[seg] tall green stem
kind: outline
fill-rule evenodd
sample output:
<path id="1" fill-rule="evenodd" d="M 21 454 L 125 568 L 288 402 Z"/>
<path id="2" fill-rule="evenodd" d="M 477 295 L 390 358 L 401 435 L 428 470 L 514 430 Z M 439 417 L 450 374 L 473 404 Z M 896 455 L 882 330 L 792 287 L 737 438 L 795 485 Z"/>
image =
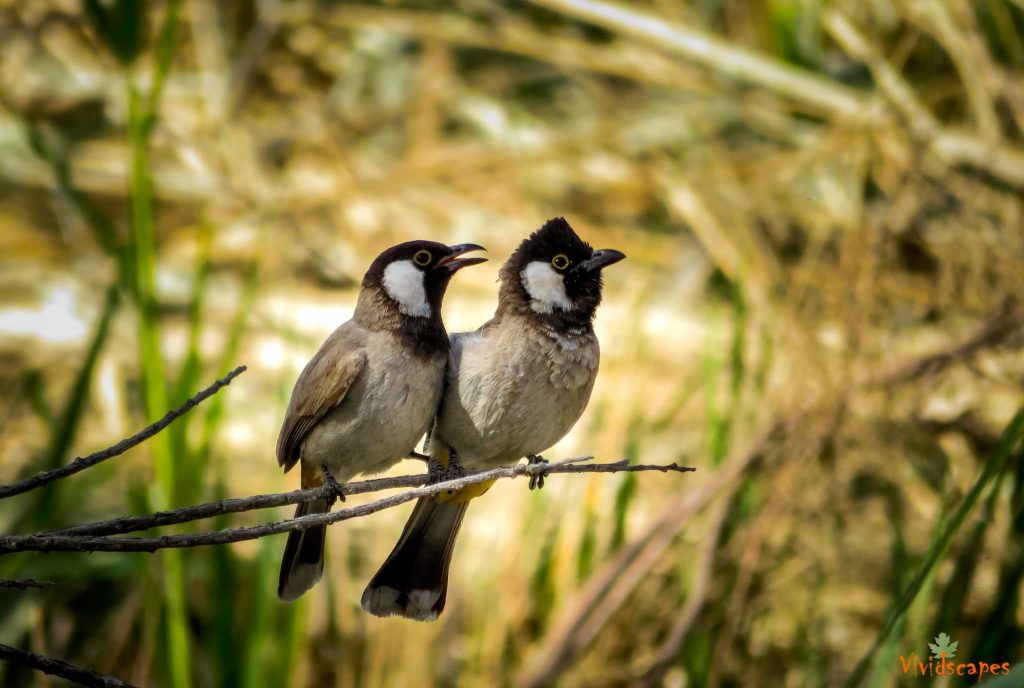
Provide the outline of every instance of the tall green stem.
<path id="1" fill-rule="evenodd" d="M 131 289 L 136 302 L 139 320 L 138 335 L 144 411 L 148 420 L 155 420 L 170 406 L 161 341 L 159 313 L 156 296 L 156 243 L 152 177 L 148 148 L 149 138 L 154 126 L 162 87 L 170 66 L 181 2 L 170 2 L 157 44 L 152 86 L 145 95 L 140 93 L 129 75 L 127 82 L 128 117 L 127 134 L 131 155 L 130 184 L 132 235 L 131 260 L 132 272 Z M 165 552 L 163 556 L 163 572 L 165 655 L 169 676 L 168 684 L 176 688 L 186 688 L 191 684 L 183 555 L 179 552 Z M 175 467 L 167 434 L 156 436 L 150 444 L 153 454 L 155 477 L 151 498 L 158 508 L 166 508 L 176 502 L 176 484 Z"/>
<path id="2" fill-rule="evenodd" d="M 148 151 L 148 136 L 154 114 L 143 108 L 142 98 L 130 78 L 127 87 L 128 107 L 128 137 L 131 154 L 130 185 L 132 235 L 133 295 L 136 301 L 139 321 L 138 334 L 144 410 L 147 420 L 152 421 L 159 417 L 169 406 L 164 363 L 160 337 L 160 324 L 156 296 L 156 249 L 152 181 Z M 166 552 L 163 556 L 163 583 L 165 622 L 165 657 L 169 673 L 169 685 L 178 688 L 187 688 L 190 684 L 190 666 L 184 586 L 183 558 L 181 552 Z M 175 504 L 175 469 L 167 434 L 160 434 L 150 442 L 154 463 L 155 479 L 151 498 L 156 508 L 163 509 Z"/>

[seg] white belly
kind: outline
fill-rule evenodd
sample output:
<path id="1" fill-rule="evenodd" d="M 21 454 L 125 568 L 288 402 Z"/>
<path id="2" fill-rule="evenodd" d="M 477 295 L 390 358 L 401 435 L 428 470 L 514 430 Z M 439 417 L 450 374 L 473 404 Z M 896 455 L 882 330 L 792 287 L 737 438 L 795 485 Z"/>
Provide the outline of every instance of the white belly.
<path id="1" fill-rule="evenodd" d="M 444 360 L 430 361 L 414 357 L 399 347 L 392 347 L 396 352 L 390 356 L 370 355 L 366 365 L 343 400 L 318 423 L 303 443 L 302 461 L 318 466 L 325 463 L 339 483 L 347 481 L 357 474 L 382 472 L 395 464 L 415 448 L 418 441 L 424 434 L 438 406 L 443 379 Z"/>
<path id="2" fill-rule="evenodd" d="M 585 410 L 596 378 L 599 355 L 596 339 L 592 337 L 555 345 L 551 341 L 517 332 L 515 336 L 471 335 L 461 338 L 453 357 L 457 368 L 449 378 L 449 385 L 435 431 L 441 441 L 457 451 L 460 460 L 465 467 L 483 467 L 513 463 L 523 457 L 543 452 L 567 434 Z"/>

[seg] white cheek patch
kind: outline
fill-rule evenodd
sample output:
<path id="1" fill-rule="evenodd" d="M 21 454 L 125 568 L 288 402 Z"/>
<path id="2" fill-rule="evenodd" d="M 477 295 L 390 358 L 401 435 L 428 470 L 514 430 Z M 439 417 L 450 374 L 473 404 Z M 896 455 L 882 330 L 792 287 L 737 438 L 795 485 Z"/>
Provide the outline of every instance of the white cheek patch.
<path id="1" fill-rule="evenodd" d="M 430 317 L 431 309 L 426 297 L 426 292 L 424 284 L 424 273 L 408 260 L 391 262 L 384 270 L 382 284 L 389 297 L 397 303 L 401 312 L 406 315 L 417 317 Z"/>
<path id="2" fill-rule="evenodd" d="M 531 299 L 531 308 L 535 311 L 541 313 L 552 313 L 555 309 L 570 310 L 573 305 L 566 293 L 562 275 L 555 271 L 549 263 L 541 261 L 535 261 L 530 263 L 522 270 L 521 275 L 522 282 Z"/>

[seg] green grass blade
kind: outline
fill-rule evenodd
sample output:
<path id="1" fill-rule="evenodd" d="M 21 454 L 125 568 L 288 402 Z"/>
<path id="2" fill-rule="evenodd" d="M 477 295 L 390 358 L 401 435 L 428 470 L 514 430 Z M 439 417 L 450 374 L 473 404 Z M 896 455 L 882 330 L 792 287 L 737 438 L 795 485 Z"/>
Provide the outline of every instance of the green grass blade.
<path id="1" fill-rule="evenodd" d="M 68 401 L 55 425 L 55 431 L 48 451 L 47 468 L 55 468 L 63 463 L 77 433 L 83 414 L 97 361 L 107 341 L 112 320 L 118 308 L 120 301 L 117 288 L 112 286 L 107 291 L 102 312 L 95 332 L 86 353 L 85 358 L 68 395 Z"/>
<path id="2" fill-rule="evenodd" d="M 187 351 L 171 399 L 171 405 L 176 406 L 184 402 L 202 383 L 203 366 L 200 345 L 204 322 L 205 303 L 211 267 L 212 230 L 204 222 L 200 227 L 198 242 L 198 254 L 189 306 L 189 329 Z M 191 448 L 188 441 L 188 422 L 179 422 L 168 428 L 173 455 L 177 457 L 180 464 L 176 477 L 175 493 L 181 501 L 193 502 L 203 498 L 202 487 L 206 470 L 206 457 Z"/>
<path id="3" fill-rule="evenodd" d="M 242 297 L 228 329 L 228 335 L 218 367 L 218 375 L 224 375 L 235 365 L 243 336 L 249 324 L 249 316 L 252 311 L 259 283 L 259 259 L 257 258 L 248 264 L 243 279 Z M 223 416 L 223 400 L 215 396 L 207 406 L 200 445 L 197 454 L 197 460 L 205 463 L 211 455 L 212 442 Z"/>
<path id="4" fill-rule="evenodd" d="M 1020 688 L 1024 683 L 1024 663 L 1018 663 L 1009 673 L 993 677 L 981 684 L 981 688 Z"/>
<path id="5" fill-rule="evenodd" d="M 626 533 L 626 523 L 629 509 L 635 497 L 637 489 L 636 473 L 626 473 L 622 478 L 615 493 L 613 511 L 613 530 L 608 550 L 609 554 L 616 552 L 624 544 Z M 635 421 L 631 426 L 624 453 L 625 458 L 632 464 L 636 462 L 640 452 L 639 445 L 639 439 L 636 432 L 638 426 Z"/>
<path id="6" fill-rule="evenodd" d="M 733 314 L 733 334 L 730 346 L 729 358 L 730 372 L 730 401 L 732 408 L 735 408 L 739 400 L 746 375 L 746 333 L 748 317 L 748 309 L 741 283 L 734 281 L 732 298 Z"/>
<path id="7" fill-rule="evenodd" d="M 985 508 L 967 537 L 967 544 L 961 551 L 955 562 L 954 572 L 945 588 L 939 607 L 934 629 L 956 629 L 959 624 L 972 587 L 972 583 L 977 567 L 978 561 L 975 553 L 982 551 L 988 529 L 993 524 L 1003 473 L 994 483 L 985 502 Z"/>
<path id="8" fill-rule="evenodd" d="M 860 685 L 871 666 L 877 652 L 901 621 L 939 560 L 991 481 L 1002 472 L 1007 461 L 1024 436 L 1024 409 L 1020 409 L 1002 434 L 995 452 L 986 462 L 979 477 L 938 538 L 931 544 L 919 569 L 898 603 L 888 616 L 871 647 L 857 665 L 845 685 L 849 688 L 855 688 Z"/>
<path id="9" fill-rule="evenodd" d="M 155 44 L 154 51 L 155 55 L 152 82 L 146 104 L 146 109 L 148 114 L 146 135 L 151 134 L 151 128 L 154 123 L 167 74 L 169 73 L 171 63 L 175 51 L 182 0 L 169 0 L 165 17 Z"/>
<path id="10" fill-rule="evenodd" d="M 246 568 L 240 565 L 231 549 L 227 547 L 213 548 L 209 586 L 212 592 L 212 607 L 207 637 L 213 652 L 206 654 L 212 665 L 213 674 L 217 685 L 223 688 L 237 688 L 240 684 L 242 674 L 238 669 L 238 659 L 242 651 L 240 645 L 241 634 L 238 633 L 239 613 L 238 609 L 240 582 L 237 572 Z"/>
<path id="11" fill-rule="evenodd" d="M 531 575 L 529 611 L 525 623 L 527 632 L 532 641 L 540 638 L 544 633 L 555 605 L 556 591 L 555 572 L 557 564 L 557 543 L 560 529 L 557 524 L 548 532 L 541 549 L 537 563 Z"/>
<path id="12" fill-rule="evenodd" d="M 155 121 L 160 90 L 170 65 L 181 2 L 175 0 L 169 3 L 161 31 L 154 69 L 152 87 L 144 99 L 128 77 L 126 90 L 128 106 L 127 137 L 131 157 L 129 177 L 132 236 L 131 254 L 132 274 L 131 288 L 139 313 L 139 353 L 142 376 L 143 408 L 148 420 L 156 419 L 170 407 L 161 342 L 159 315 L 156 299 L 156 266 L 157 252 L 153 184 L 148 145 Z M 185 591 L 184 553 L 166 551 L 163 555 L 164 657 L 168 673 L 167 685 L 177 688 L 187 688 L 191 683 L 191 665 Z M 154 496 L 159 509 L 175 504 L 176 492 L 175 465 L 168 434 L 160 434 L 151 441 L 155 475 Z"/>
<path id="13" fill-rule="evenodd" d="M 125 276 L 124 252 L 119 244 L 116 231 L 109 219 L 95 205 L 87 195 L 73 185 L 70 162 L 67 156 L 56 153 L 46 142 L 46 138 L 38 125 L 30 121 L 24 121 L 29 143 L 34 153 L 50 166 L 56 184 L 62 195 L 76 211 L 101 247 L 109 254 L 117 258 L 123 281 Z"/>
<path id="14" fill-rule="evenodd" d="M 597 537 L 596 528 L 599 517 L 592 509 L 587 508 L 585 512 L 583 530 L 577 552 L 576 567 L 576 574 L 577 582 L 583 582 L 588 578 L 593 570 L 597 543 Z"/>
<path id="15" fill-rule="evenodd" d="M 156 249 L 152 183 L 144 124 L 146 115 L 142 110 L 139 93 L 129 81 L 128 88 L 129 113 L 128 120 L 128 135 L 131 152 L 130 190 L 133 237 L 132 254 L 134 268 L 132 290 L 138 310 L 139 325 L 138 332 L 144 413 L 148 421 L 155 420 L 170 406 L 160 336 L 160 326 L 155 295 Z M 165 552 L 163 558 L 164 630 L 164 656 L 169 676 L 168 685 L 178 688 L 186 688 L 190 683 L 190 664 L 188 648 L 187 614 L 185 608 L 183 558 L 182 552 Z M 175 503 L 175 467 L 168 434 L 162 433 L 149 442 L 154 464 L 154 490 L 151 496 L 157 508 L 167 508 Z"/>
<path id="16" fill-rule="evenodd" d="M 45 457 L 45 469 L 56 468 L 64 462 L 77 434 L 86 406 L 96 364 L 109 336 L 110 326 L 120 303 L 117 287 L 111 286 L 107 291 L 103 310 L 81 366 L 67 395 L 67 401 L 58 418 L 53 422 L 50 440 Z M 28 526 L 34 529 L 43 529 L 61 524 L 62 501 L 58 499 L 61 482 L 52 483 L 35 494 L 33 506 L 24 510 L 24 522 L 16 524 L 15 530 Z"/>
<path id="17" fill-rule="evenodd" d="M 189 317 L 189 327 L 187 352 L 171 399 L 175 405 L 182 403 L 193 394 L 200 381 L 202 370 L 202 361 L 200 343 L 203 330 L 206 298 L 211 270 L 212 228 L 206 223 L 201 223 L 197 243 L 198 253 L 188 309 Z"/>
<path id="18" fill-rule="evenodd" d="M 722 362 L 710 345 L 702 363 L 706 417 L 705 422 L 709 461 L 712 466 L 718 466 L 728 453 L 729 438 L 731 427 L 731 420 L 728 413 L 719 408 L 718 393 L 718 385 L 722 370 Z"/>
<path id="19" fill-rule="evenodd" d="M 276 598 L 265 593 L 274 588 L 280 553 L 280 545 L 272 538 L 264 538 L 255 561 L 248 565 L 250 572 L 254 568 L 254 586 L 248 618 L 244 652 L 241 658 L 242 683 L 243 688 L 259 688 L 272 685 L 270 678 L 274 657 L 268 650 L 273 645 L 274 625 L 272 604 L 278 607 Z"/>
<path id="20" fill-rule="evenodd" d="M 22 393 L 30 408 L 33 412 L 52 432 L 55 427 L 56 419 L 54 412 L 45 395 L 46 382 L 41 370 L 36 368 L 26 371 L 22 378 Z M 0 427 L 0 433 L 5 429 L 8 419 L 6 417 Z"/>

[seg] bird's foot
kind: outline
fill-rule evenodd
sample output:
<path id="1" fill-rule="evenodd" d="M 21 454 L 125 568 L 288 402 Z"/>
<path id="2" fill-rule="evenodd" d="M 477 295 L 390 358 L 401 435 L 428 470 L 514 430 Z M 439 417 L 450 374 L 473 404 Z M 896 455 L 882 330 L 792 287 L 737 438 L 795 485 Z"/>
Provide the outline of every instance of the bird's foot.
<path id="1" fill-rule="evenodd" d="M 437 459 L 433 457 L 429 457 L 427 460 L 428 474 L 428 484 L 433 484 L 445 481 L 444 474 L 446 470 Z"/>
<path id="2" fill-rule="evenodd" d="M 530 475 L 529 489 L 543 489 L 545 482 L 546 471 L 541 471 Z M 539 455 L 529 455 L 527 457 L 528 465 L 532 466 L 537 465 L 546 465 L 550 462 Z"/>
<path id="3" fill-rule="evenodd" d="M 331 507 L 335 501 L 345 502 L 346 500 L 342 486 L 333 476 L 326 464 L 321 464 L 321 468 L 325 486 L 329 488 L 332 494 L 328 507 Z"/>
<path id="4" fill-rule="evenodd" d="M 429 483 L 433 484 L 463 477 L 465 473 L 458 460 L 456 452 L 450 449 L 448 462 L 447 466 L 443 466 L 436 458 L 432 457 L 428 458 Z"/>

